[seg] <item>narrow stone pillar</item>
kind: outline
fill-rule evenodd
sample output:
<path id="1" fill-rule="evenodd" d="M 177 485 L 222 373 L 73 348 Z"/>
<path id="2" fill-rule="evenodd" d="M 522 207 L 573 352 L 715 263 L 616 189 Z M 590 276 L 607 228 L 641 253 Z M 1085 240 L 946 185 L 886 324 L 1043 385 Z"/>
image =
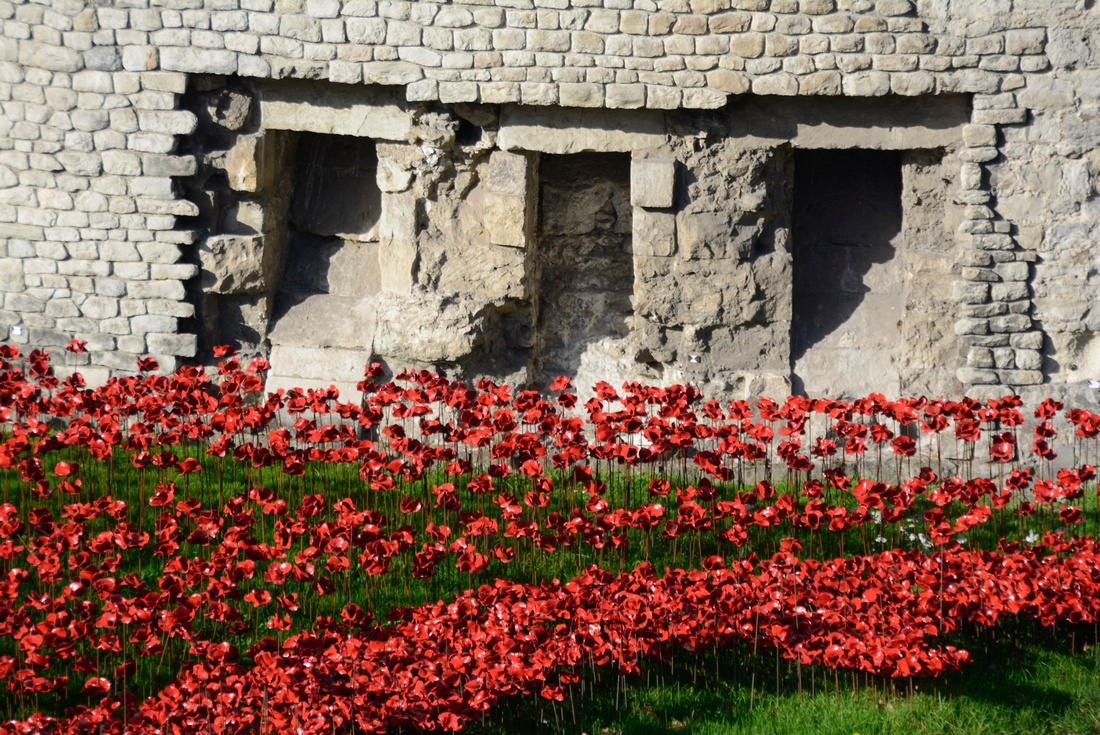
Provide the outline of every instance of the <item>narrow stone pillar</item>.
<path id="1" fill-rule="evenodd" d="M 488 192 L 484 201 L 485 226 L 492 244 L 509 247 L 526 248 L 532 243 L 536 227 L 537 179 L 537 154 L 520 152 L 495 151 L 490 156 L 489 165 Z"/>

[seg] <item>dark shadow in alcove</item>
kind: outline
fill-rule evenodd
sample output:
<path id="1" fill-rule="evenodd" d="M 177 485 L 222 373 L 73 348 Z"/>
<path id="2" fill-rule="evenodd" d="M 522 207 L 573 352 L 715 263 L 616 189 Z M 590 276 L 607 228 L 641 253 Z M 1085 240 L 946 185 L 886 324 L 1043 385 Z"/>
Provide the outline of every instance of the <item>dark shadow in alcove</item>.
<path id="1" fill-rule="evenodd" d="M 895 245 L 902 230 L 901 169 L 902 155 L 897 151 L 851 150 L 796 150 L 793 214 L 793 310 L 791 342 L 792 388 L 797 394 L 805 392 L 804 377 L 799 375 L 795 365 L 815 346 L 835 343 L 834 333 L 841 328 L 869 328 L 874 334 L 860 335 L 869 339 L 890 336 L 896 325 L 897 315 L 864 313 L 856 325 L 848 322 L 868 297 L 889 298 L 893 288 L 903 305 L 903 282 L 866 284 L 865 278 L 875 265 L 886 263 L 897 255 Z"/>
<path id="2" fill-rule="evenodd" d="M 545 155 L 540 159 L 539 228 L 534 258 L 536 315 L 532 376 L 535 387 L 545 390 L 557 375 L 576 376 L 587 347 L 603 339 L 625 337 L 628 331 L 627 319 L 633 314 L 631 299 L 634 284 L 630 195 L 630 155 L 623 153 L 583 153 L 566 155 Z"/>
<path id="3" fill-rule="evenodd" d="M 736 137 L 758 137 L 795 141 L 808 129 L 831 130 L 838 136 L 855 136 L 862 133 L 881 137 L 891 132 L 923 129 L 929 131 L 954 131 L 969 122 L 971 101 L 967 94 L 947 94 L 934 96 L 861 98 L 855 97 L 782 97 L 747 95 L 732 98 L 728 108 L 730 112 L 730 135 Z M 824 143 L 830 147 L 837 143 Z"/>
<path id="4" fill-rule="evenodd" d="M 363 301 L 379 291 L 377 228 L 381 213 L 381 192 L 377 183 L 377 158 L 374 140 L 360 137 L 301 133 L 298 143 L 293 187 L 289 205 L 284 270 L 276 291 L 270 338 L 273 345 L 313 347 L 321 344 L 360 350 L 369 339 L 369 324 L 363 320 Z"/>

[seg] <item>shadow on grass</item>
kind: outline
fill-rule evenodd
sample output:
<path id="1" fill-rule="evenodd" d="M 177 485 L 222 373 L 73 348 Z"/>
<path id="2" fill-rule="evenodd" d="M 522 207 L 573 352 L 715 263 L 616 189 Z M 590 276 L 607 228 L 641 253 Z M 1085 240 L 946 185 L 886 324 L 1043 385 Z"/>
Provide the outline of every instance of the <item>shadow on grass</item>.
<path id="1" fill-rule="evenodd" d="M 716 676 L 714 655 L 705 656 L 696 666 L 680 663 L 674 676 L 668 664 L 647 663 L 647 672 L 619 680 L 613 672 L 605 672 L 585 694 L 555 705 L 545 700 L 532 705 L 533 698 L 514 698 L 495 706 L 484 724 L 471 727 L 473 733 L 560 733 L 596 735 L 691 734 L 749 735 L 778 733 L 918 735 L 964 734 L 1031 735 L 1100 735 L 1100 668 L 1093 626 L 1060 626 L 1054 631 L 1023 620 L 1019 625 L 1002 625 L 995 635 L 956 635 L 950 643 L 970 649 L 973 661 L 963 671 L 937 679 L 881 679 L 845 672 L 776 663 L 773 652 L 760 652 L 753 665 L 751 653 L 742 648 L 723 651 Z"/>

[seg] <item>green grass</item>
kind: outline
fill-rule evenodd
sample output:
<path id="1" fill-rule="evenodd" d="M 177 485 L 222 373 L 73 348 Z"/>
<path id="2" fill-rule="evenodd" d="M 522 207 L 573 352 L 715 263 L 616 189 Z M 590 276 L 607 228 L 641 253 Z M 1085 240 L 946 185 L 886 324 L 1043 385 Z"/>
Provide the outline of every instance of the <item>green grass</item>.
<path id="1" fill-rule="evenodd" d="M 576 723 L 569 700 L 557 705 L 557 712 L 547 703 L 497 707 L 485 724 L 471 728 L 472 733 L 572 733 L 638 735 L 657 733 L 704 735 L 854 735 L 1095 735 L 1100 732 L 1100 664 L 1092 626 L 1052 631 L 1023 626 L 1012 632 L 1021 637 L 1015 641 L 1004 630 L 972 636 L 973 663 L 961 672 L 934 680 L 914 679 L 882 680 L 848 672 L 802 667 L 800 691 L 796 667 L 782 660 L 777 681 L 774 654 L 753 658 L 743 649 L 723 652 L 716 677 L 713 655 L 674 674 L 667 665 L 655 665 L 650 673 L 625 678 L 620 689 L 612 673 L 585 697 L 575 695 Z"/>

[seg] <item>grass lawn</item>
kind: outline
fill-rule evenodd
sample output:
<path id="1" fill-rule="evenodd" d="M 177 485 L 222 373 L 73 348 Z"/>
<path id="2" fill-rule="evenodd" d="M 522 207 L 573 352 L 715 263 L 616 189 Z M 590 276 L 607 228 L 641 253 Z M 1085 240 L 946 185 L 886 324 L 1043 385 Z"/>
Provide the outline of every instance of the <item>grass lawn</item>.
<path id="1" fill-rule="evenodd" d="M 936 679 L 884 680 L 818 667 L 802 667 L 800 692 L 797 667 L 781 660 L 777 682 L 774 652 L 760 652 L 755 658 L 745 647 L 722 651 L 716 676 L 714 655 L 678 663 L 679 672 L 666 664 L 654 664 L 648 673 L 621 678 L 605 672 L 594 688 L 574 692 L 575 719 L 568 699 L 554 707 L 544 702 L 536 706 L 521 699 L 496 707 L 484 724 L 470 727 L 471 733 L 587 733 L 591 735 L 670 733 L 701 735 L 777 735 L 805 733 L 815 735 L 1090 735 L 1100 734 L 1100 658 L 1092 626 L 1068 626 L 1051 632 L 1032 624 L 1010 624 L 997 630 L 954 639 L 959 646 L 969 642 L 974 661 L 961 672 Z"/>

